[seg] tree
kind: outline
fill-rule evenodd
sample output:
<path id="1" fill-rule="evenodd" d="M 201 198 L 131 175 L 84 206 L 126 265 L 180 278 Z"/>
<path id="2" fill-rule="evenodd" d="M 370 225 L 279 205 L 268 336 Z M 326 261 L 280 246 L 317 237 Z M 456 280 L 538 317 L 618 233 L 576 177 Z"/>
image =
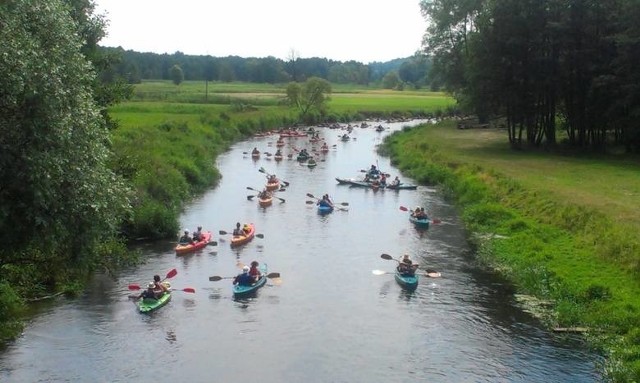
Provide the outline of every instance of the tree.
<path id="1" fill-rule="evenodd" d="M 184 80 L 184 74 L 182 68 L 177 64 L 176 64 L 171 67 L 170 72 L 170 76 L 173 83 L 177 86 L 181 84 Z"/>
<path id="2" fill-rule="evenodd" d="M 0 104 L 0 179 L 11 180 L 0 185 L 0 239 L 3 245 L 0 251 L 0 266 L 3 270 L 2 279 L 12 278 L 5 265 L 30 265 L 28 276 L 42 283 L 51 285 L 73 273 L 87 271 L 99 262 L 97 246 L 115 235 L 129 210 L 126 185 L 106 166 L 109 155 L 109 132 L 94 96 L 95 73 L 91 64 L 81 50 L 82 42 L 77 33 L 77 24 L 61 0 L 40 1 L 34 0 L 8 0 L 0 3 L 1 26 L 0 31 Z"/>
<path id="3" fill-rule="evenodd" d="M 311 77 L 302 84 L 295 82 L 290 82 L 286 90 L 288 103 L 299 110 L 301 120 L 305 120 L 312 112 L 316 112 L 322 114 L 326 111 L 326 103 L 330 100 L 331 84 L 326 80 L 316 77 Z"/>
<path id="4" fill-rule="evenodd" d="M 383 88 L 388 89 L 396 89 L 401 82 L 397 72 L 395 71 L 390 71 L 383 77 L 382 82 L 382 84 Z"/>

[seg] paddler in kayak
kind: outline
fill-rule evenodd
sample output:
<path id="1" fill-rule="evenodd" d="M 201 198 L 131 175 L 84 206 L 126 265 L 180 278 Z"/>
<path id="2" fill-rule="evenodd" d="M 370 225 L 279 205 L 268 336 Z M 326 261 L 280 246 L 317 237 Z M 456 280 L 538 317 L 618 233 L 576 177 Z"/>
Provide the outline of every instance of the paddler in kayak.
<path id="1" fill-rule="evenodd" d="M 159 275 L 154 275 L 154 281 L 149 283 L 146 290 L 141 293 L 138 297 L 138 299 L 142 298 L 149 299 L 158 299 L 164 295 L 169 289 L 163 284 L 161 279 Z"/>
<path id="2" fill-rule="evenodd" d="M 195 242 L 199 242 L 202 238 L 202 227 L 200 226 L 198 226 L 196 231 L 194 232 L 193 237 L 193 241 Z"/>
<path id="3" fill-rule="evenodd" d="M 402 275 L 409 276 L 415 275 L 415 272 L 419 266 L 418 264 L 413 264 L 408 254 L 405 254 L 400 262 L 397 267 L 398 272 L 402 274 Z"/>
<path id="4" fill-rule="evenodd" d="M 241 274 L 239 274 L 235 277 L 233 281 L 233 285 L 250 286 L 254 283 L 253 276 L 252 278 L 249 274 L 249 270 L 250 270 L 249 266 L 244 266 Z"/>
<path id="5" fill-rule="evenodd" d="M 193 240 L 189 234 L 189 230 L 184 230 L 184 235 L 180 237 L 179 242 L 179 244 L 184 245 L 193 243 Z"/>
<path id="6" fill-rule="evenodd" d="M 242 228 L 240 222 L 237 222 L 236 227 L 233 232 L 232 235 L 235 236 L 243 236 L 244 234 L 244 232 Z"/>
<path id="7" fill-rule="evenodd" d="M 258 270 L 259 263 L 255 260 L 251 262 L 251 266 L 249 271 L 249 275 L 253 278 L 253 283 L 257 282 L 261 277 L 262 275 L 259 269 Z"/>
<path id="8" fill-rule="evenodd" d="M 318 206 L 329 207 L 333 208 L 334 206 L 328 194 L 326 194 L 322 196 L 322 199 L 318 200 L 317 204 Z"/>

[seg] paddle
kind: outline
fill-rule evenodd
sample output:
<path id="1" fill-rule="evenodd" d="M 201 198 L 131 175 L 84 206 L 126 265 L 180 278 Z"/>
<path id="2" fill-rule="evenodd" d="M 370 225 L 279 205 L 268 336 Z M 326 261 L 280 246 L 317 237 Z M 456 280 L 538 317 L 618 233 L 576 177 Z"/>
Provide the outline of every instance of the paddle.
<path id="1" fill-rule="evenodd" d="M 437 270 L 430 269 L 426 269 L 424 275 L 430 277 L 436 278 L 441 276 L 441 273 L 436 271 Z M 391 255 L 383 253 L 382 255 L 381 253 L 381 258 L 388 260 L 392 260 L 401 263 L 400 261 L 392 257 Z M 379 275 L 383 275 L 381 274 L 376 274 L 375 271 L 381 271 L 379 270 L 374 270 L 374 274 Z M 382 272 L 385 273 L 387 272 Z"/>
<path id="2" fill-rule="evenodd" d="M 219 281 L 225 279 L 232 279 L 236 276 L 230 277 L 214 276 L 210 276 L 212 277 L 209 277 L 209 281 Z M 280 273 L 276 272 L 274 272 L 267 274 L 266 277 L 271 279 L 272 278 L 280 278 Z"/>
<path id="3" fill-rule="evenodd" d="M 334 205 L 336 205 L 349 206 L 349 203 L 347 202 L 342 202 L 340 203 L 334 203 Z M 307 193 L 306 196 L 310 197 L 308 198 L 313 198 L 317 200 L 321 200 L 320 199 L 309 193 Z M 312 201 L 307 201 L 307 203 L 312 202 L 310 203 L 315 203 Z"/>
<path id="4" fill-rule="evenodd" d="M 190 293 L 195 293 L 195 289 L 190 287 L 186 287 L 188 288 L 177 289 L 171 288 L 170 292 L 179 291 Z M 140 286 L 134 285 L 130 285 L 129 288 L 129 290 L 140 290 L 141 288 Z"/>
<path id="5" fill-rule="evenodd" d="M 220 230 L 219 233 L 220 235 L 224 235 L 229 234 L 229 233 L 223 230 Z M 255 237 L 262 238 L 260 239 L 264 238 L 264 234 L 255 234 Z"/>
<path id="6" fill-rule="evenodd" d="M 432 218 L 431 218 L 429 219 L 432 224 L 438 224 L 443 222 L 440 219 Z M 411 212 L 411 209 L 408 208 L 404 206 L 400 206 L 400 210 L 404 211 L 408 211 Z"/>
<path id="7" fill-rule="evenodd" d="M 166 275 L 161 281 L 175 277 L 177 275 L 177 271 L 174 267 L 174 269 L 170 270 Z M 128 286 L 129 290 L 139 290 L 140 288 L 141 287 L 137 284 L 132 284 Z"/>
<path id="8" fill-rule="evenodd" d="M 258 171 L 267 175 L 268 176 L 272 176 L 272 174 L 268 173 L 262 166 Z M 280 179 L 279 181 L 287 187 L 291 184 L 290 183 L 286 181 Z"/>

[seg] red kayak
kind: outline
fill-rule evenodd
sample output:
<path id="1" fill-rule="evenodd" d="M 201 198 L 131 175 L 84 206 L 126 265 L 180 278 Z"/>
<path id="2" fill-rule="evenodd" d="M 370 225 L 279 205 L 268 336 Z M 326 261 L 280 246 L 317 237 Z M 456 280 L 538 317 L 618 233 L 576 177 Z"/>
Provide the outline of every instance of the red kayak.
<path id="1" fill-rule="evenodd" d="M 249 227 L 249 232 L 244 235 L 236 236 L 234 235 L 231 240 L 231 245 L 232 247 L 241 245 L 245 244 L 249 242 L 254 238 L 255 234 L 255 225 L 252 223 L 250 223 L 246 225 L 250 226 Z"/>
<path id="2" fill-rule="evenodd" d="M 266 185 L 266 189 L 269 191 L 273 191 L 278 189 L 280 185 L 280 181 L 277 179 L 276 178 L 275 182 L 267 182 Z"/>
<path id="3" fill-rule="evenodd" d="M 200 241 L 189 244 L 184 245 L 182 244 L 178 244 L 175 249 L 176 255 L 180 255 L 188 253 L 204 248 L 210 241 L 212 236 L 211 232 L 207 231 L 207 232 L 202 233 L 202 238 Z"/>

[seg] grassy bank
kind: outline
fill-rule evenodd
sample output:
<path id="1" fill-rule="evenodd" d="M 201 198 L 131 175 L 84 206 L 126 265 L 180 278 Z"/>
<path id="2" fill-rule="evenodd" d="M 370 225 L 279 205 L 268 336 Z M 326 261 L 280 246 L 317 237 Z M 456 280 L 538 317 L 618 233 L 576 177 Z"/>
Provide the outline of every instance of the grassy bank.
<path id="1" fill-rule="evenodd" d="M 541 317 L 552 327 L 587 327 L 589 340 L 607 356 L 606 373 L 613 381 L 640 381 L 640 286 L 638 282 L 640 241 L 637 234 L 640 227 L 640 212 L 637 208 L 640 197 L 640 180 L 637 161 L 609 157 L 585 158 L 558 155 L 547 152 L 515 152 L 508 148 L 506 132 L 494 130 L 457 130 L 451 121 L 439 125 L 416 128 L 390 137 L 382 150 L 391 156 L 393 163 L 405 173 L 423 183 L 438 183 L 459 206 L 481 260 L 498 270 L 510 279 L 521 293 L 536 296 L 542 301 L 553 301 L 553 309 Z"/>

